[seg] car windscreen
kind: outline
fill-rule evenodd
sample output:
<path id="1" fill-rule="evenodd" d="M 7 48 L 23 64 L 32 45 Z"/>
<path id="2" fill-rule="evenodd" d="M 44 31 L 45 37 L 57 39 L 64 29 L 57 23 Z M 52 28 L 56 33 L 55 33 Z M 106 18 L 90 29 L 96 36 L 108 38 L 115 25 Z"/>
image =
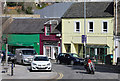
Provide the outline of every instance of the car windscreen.
<path id="1" fill-rule="evenodd" d="M 71 54 L 73 58 L 74 57 L 80 57 L 76 54 Z"/>
<path id="2" fill-rule="evenodd" d="M 35 56 L 34 61 L 48 61 L 50 60 L 46 57 L 36 57 Z"/>
<path id="3" fill-rule="evenodd" d="M 36 53 L 36 51 L 34 50 L 22 50 L 24 56 L 25 55 L 35 55 Z"/>

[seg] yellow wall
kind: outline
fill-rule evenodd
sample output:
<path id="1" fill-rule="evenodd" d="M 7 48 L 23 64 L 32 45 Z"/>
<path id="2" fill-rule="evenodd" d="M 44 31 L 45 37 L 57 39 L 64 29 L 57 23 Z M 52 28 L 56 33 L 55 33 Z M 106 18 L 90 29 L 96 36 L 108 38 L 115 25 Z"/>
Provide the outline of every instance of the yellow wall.
<path id="1" fill-rule="evenodd" d="M 86 30 L 87 40 L 87 44 L 99 44 L 104 45 L 102 44 L 107 44 L 110 48 L 108 52 L 109 54 L 113 54 L 114 53 L 113 51 L 114 47 L 113 38 L 113 32 L 114 22 L 114 18 L 87 18 L 86 21 Z M 62 52 L 66 52 L 64 46 L 64 44 L 71 44 L 71 52 L 76 53 L 78 52 L 75 45 L 73 44 L 82 44 L 81 37 L 83 34 L 84 36 L 84 18 L 77 18 L 75 19 L 62 19 Z M 102 23 L 103 21 L 107 21 L 108 23 L 108 31 L 107 33 L 103 33 L 102 30 Z M 88 30 L 88 23 L 89 21 L 93 21 L 94 25 L 94 31 L 93 33 L 89 33 Z M 75 21 L 80 21 L 80 31 L 79 33 L 74 31 L 75 29 Z"/>

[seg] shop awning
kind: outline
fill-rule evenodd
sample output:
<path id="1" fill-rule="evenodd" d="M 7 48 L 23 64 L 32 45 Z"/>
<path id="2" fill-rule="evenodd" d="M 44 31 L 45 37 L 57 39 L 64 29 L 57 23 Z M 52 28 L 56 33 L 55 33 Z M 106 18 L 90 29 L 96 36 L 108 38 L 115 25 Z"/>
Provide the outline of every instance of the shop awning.
<path id="1" fill-rule="evenodd" d="M 86 45 L 87 48 L 111 48 L 107 45 Z"/>
<path id="2" fill-rule="evenodd" d="M 8 43 L 8 45 L 13 46 L 34 46 L 34 44 L 32 43 Z"/>

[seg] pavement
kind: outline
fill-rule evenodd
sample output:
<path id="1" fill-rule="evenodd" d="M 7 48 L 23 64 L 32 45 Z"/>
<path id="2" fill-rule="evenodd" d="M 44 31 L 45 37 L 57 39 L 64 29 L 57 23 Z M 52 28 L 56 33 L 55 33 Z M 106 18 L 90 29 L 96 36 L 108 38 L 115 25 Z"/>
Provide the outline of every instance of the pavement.
<path id="1" fill-rule="evenodd" d="M 11 69 L 9 64 L 9 67 L 8 72 L 4 73 L 2 73 L 2 79 L 54 79 L 58 77 L 58 73 L 53 71 L 51 72 L 49 72 L 37 71 L 31 72 L 29 70 L 29 66 L 17 65 L 15 66 L 14 70 L 14 74 L 15 75 L 11 76 Z"/>
<path id="2" fill-rule="evenodd" d="M 1 71 L 2 71 L 1 62 L 1 58 L 0 60 L 0 70 Z M 0 71 L 0 79 L 1 81 L 2 79 L 2 74 Z"/>

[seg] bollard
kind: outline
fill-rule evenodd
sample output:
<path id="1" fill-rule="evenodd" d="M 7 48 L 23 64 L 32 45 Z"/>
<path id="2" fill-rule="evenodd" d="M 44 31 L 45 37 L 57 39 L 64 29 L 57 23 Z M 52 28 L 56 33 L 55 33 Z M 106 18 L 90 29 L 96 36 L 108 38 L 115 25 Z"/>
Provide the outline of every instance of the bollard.
<path id="1" fill-rule="evenodd" d="M 11 76 L 13 76 L 13 64 L 12 62 L 11 69 Z"/>

